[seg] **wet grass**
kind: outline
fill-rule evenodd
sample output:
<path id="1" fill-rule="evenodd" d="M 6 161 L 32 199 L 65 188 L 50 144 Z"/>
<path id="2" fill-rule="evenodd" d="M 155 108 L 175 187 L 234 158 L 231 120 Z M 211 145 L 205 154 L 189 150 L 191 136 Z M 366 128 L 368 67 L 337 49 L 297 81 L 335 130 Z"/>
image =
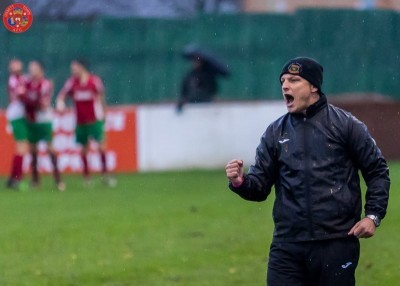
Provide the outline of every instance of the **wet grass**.
<path id="1" fill-rule="evenodd" d="M 37 191 L 17 192 L 4 191 L 0 192 L 0 220 L 1 224 L 0 239 L 0 285 L 179 285 L 264 285 L 267 256 L 273 228 L 271 213 L 273 198 L 263 204 L 246 202 L 227 190 L 223 171 L 186 171 L 176 172 L 118 175 L 119 185 L 115 188 L 107 188 L 96 180 L 91 188 L 84 187 L 80 176 L 66 176 L 68 191 L 62 194 L 53 190 L 51 178 L 45 176 L 42 188 Z M 400 219 L 399 208 L 399 198 L 400 178 L 395 176 L 400 172 L 400 164 L 392 164 L 391 172 L 393 183 L 389 215 L 374 238 L 362 241 L 362 253 L 357 275 L 358 285 L 396 285 L 400 278 L 400 267 L 397 263 Z"/>

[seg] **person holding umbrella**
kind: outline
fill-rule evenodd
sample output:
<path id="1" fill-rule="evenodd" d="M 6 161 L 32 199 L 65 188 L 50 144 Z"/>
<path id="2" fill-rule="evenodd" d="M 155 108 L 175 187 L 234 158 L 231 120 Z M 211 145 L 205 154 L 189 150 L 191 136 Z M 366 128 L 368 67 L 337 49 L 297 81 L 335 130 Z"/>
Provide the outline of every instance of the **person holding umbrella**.
<path id="1" fill-rule="evenodd" d="M 218 57 L 209 51 L 194 45 L 188 45 L 183 52 L 183 56 L 187 59 L 193 60 L 193 68 L 187 73 L 182 82 L 181 92 L 177 106 L 177 111 L 182 112 L 185 103 L 199 103 L 212 102 L 216 97 L 218 91 L 217 78 L 219 76 L 229 76 L 229 72 L 225 64 L 217 58 Z"/>

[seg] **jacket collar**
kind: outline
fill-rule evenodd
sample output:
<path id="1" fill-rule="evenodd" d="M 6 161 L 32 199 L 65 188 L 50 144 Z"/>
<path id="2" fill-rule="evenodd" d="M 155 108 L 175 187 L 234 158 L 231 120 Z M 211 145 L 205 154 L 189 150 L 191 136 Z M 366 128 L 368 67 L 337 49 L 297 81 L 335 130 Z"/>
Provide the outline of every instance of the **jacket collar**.
<path id="1" fill-rule="evenodd" d="M 327 106 L 327 99 L 325 94 L 321 94 L 320 97 L 320 99 L 315 103 L 309 106 L 306 111 L 305 115 L 302 113 L 292 114 L 295 115 L 296 117 L 300 117 L 305 118 L 303 117 L 310 118 L 312 117 L 320 111 Z"/>
<path id="2" fill-rule="evenodd" d="M 312 117 L 325 107 L 327 106 L 327 100 L 325 94 L 322 94 L 321 93 L 320 98 L 317 102 L 312 105 L 309 106 L 306 111 L 306 117 L 308 118 Z"/>

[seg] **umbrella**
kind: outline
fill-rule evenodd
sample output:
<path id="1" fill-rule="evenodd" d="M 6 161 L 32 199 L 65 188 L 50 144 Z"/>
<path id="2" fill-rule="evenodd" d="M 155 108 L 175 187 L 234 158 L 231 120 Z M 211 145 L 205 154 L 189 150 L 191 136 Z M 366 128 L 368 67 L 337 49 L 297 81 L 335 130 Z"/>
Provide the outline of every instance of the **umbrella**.
<path id="1" fill-rule="evenodd" d="M 204 48 L 202 48 L 196 45 L 190 44 L 185 47 L 182 54 L 184 58 L 191 59 L 199 59 L 203 61 L 208 67 L 216 73 L 221 75 L 222 76 L 226 77 L 230 75 L 230 72 L 228 68 L 228 65 L 222 61 L 219 57 L 212 52 Z"/>

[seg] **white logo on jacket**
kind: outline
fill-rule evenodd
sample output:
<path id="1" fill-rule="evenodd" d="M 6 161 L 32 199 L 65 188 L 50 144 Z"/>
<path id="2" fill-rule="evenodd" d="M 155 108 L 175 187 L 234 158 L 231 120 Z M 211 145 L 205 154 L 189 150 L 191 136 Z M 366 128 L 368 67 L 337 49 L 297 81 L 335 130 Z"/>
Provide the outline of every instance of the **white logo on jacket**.
<path id="1" fill-rule="evenodd" d="M 291 139 L 282 139 L 277 141 L 281 144 L 283 144 L 289 141 Z"/>

